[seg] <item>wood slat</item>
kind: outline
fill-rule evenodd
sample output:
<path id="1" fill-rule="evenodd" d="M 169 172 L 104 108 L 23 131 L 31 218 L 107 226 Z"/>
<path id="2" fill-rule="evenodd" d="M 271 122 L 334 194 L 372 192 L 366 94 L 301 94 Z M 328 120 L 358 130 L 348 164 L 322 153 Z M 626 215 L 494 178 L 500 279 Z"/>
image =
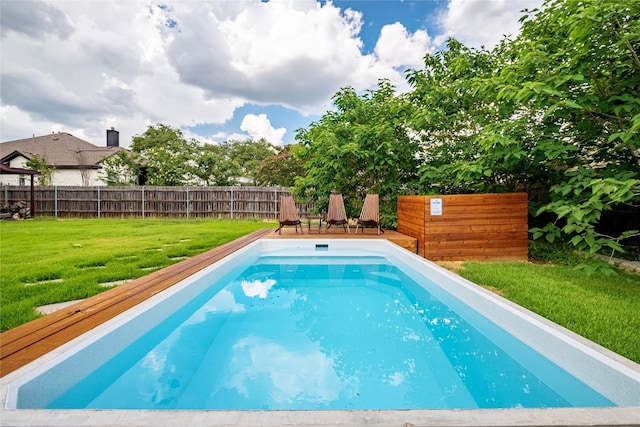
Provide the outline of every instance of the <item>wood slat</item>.
<path id="1" fill-rule="evenodd" d="M 493 204 L 502 206 L 514 203 L 525 202 L 529 201 L 526 193 L 490 193 L 488 194 L 471 194 L 449 195 L 417 196 L 414 197 L 426 197 L 428 201 L 433 198 L 438 198 L 451 205 L 475 206 L 482 205 L 488 205 Z"/>
<path id="2" fill-rule="evenodd" d="M 475 259 L 479 256 L 485 259 L 490 259 L 490 257 L 494 257 L 497 259 L 503 259 L 507 258 L 512 259 L 516 259 L 515 257 L 520 256 L 525 252 L 521 249 L 517 248 L 456 248 L 446 249 L 438 248 L 437 251 L 431 251 L 427 248 L 425 252 L 427 259 L 436 260 L 443 257 L 464 256 L 464 260 Z"/>
<path id="3" fill-rule="evenodd" d="M 444 223 L 428 224 L 428 228 L 431 234 L 462 233 L 478 233 L 501 232 L 517 232 L 528 233 L 528 224 L 524 223 L 521 221 L 508 221 L 500 223 L 490 222 L 483 222 L 479 221 L 477 222 L 448 224 Z"/>
<path id="4" fill-rule="evenodd" d="M 492 251 L 494 249 L 510 249 L 522 247 L 522 245 L 525 241 L 514 239 L 484 240 L 477 240 L 467 239 L 469 240 L 447 241 L 426 242 L 425 247 L 427 252 L 436 251 L 457 250 L 461 252 L 488 251 Z"/>

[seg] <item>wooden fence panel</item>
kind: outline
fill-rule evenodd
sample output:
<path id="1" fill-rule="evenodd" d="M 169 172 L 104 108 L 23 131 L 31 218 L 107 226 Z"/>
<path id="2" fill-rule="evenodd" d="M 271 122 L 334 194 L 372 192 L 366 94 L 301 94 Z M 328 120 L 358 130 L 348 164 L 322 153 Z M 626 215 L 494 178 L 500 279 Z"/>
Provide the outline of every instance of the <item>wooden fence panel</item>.
<path id="1" fill-rule="evenodd" d="M 143 194 L 141 188 L 137 188 L 137 191 L 129 190 L 130 187 L 99 187 L 98 194 L 100 202 L 100 208 L 99 217 L 110 218 L 137 218 L 142 217 L 143 207 Z"/>
<path id="2" fill-rule="evenodd" d="M 144 186 L 108 187 L 36 186 L 35 191 L 35 212 L 39 215 L 61 217 L 74 217 L 87 218 L 92 217 L 115 218 L 160 218 L 164 217 L 181 218 L 203 218 L 276 219 L 278 215 L 280 196 L 290 194 L 285 187 L 260 187 L 238 186 L 216 187 L 158 187 Z M 2 186 L 0 193 L 0 205 L 10 204 L 23 200 L 30 200 L 30 188 L 22 186 Z M 296 204 L 302 217 L 312 211 L 313 207 L 302 204 Z"/>
<path id="3" fill-rule="evenodd" d="M 528 199 L 526 193 L 505 193 L 497 194 L 425 196 L 399 196 L 398 201 L 398 231 L 402 233 L 418 239 L 418 254 L 431 260 L 492 260 L 513 259 L 524 260 L 528 259 Z"/>

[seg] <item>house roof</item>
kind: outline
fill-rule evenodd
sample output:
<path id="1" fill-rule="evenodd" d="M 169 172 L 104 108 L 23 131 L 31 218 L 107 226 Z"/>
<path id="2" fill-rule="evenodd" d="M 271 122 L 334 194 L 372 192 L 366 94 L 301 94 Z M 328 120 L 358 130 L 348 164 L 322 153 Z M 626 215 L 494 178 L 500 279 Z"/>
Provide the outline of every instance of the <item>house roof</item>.
<path id="1" fill-rule="evenodd" d="M 0 162 L 7 162 L 19 155 L 29 159 L 36 155 L 44 156 L 49 166 L 53 166 L 57 168 L 74 168 L 96 166 L 106 158 L 125 148 L 119 147 L 99 147 L 65 132 L 59 132 L 41 136 L 36 136 L 24 139 L 4 142 L 0 143 Z"/>
<path id="2" fill-rule="evenodd" d="M 42 174 L 38 171 L 36 171 L 27 169 L 17 168 L 13 168 L 8 166 L 3 163 L 0 163 L 0 174 L 16 174 L 21 175 L 25 174 L 30 175 L 37 175 Z"/>

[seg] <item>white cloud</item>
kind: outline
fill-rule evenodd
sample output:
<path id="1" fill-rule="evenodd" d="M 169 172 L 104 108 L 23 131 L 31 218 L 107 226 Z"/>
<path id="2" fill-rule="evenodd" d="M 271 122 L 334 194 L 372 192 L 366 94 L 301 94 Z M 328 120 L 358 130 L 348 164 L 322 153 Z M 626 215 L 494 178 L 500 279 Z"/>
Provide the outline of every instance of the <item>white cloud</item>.
<path id="1" fill-rule="evenodd" d="M 221 123 L 231 118 L 235 109 L 245 103 L 241 98 L 229 96 L 212 98 L 201 88 L 183 83 L 165 56 L 165 39 L 161 36 L 165 23 L 157 8 L 149 7 L 144 2 L 70 2 L 58 1 L 45 6 L 52 15 L 65 17 L 72 27 L 63 38 L 52 28 L 49 35 L 43 33 L 48 29 L 43 28 L 37 37 L 26 37 L 18 31 L 2 31 L 2 141 L 49 133 L 52 127 L 71 133 L 99 145 L 104 143 L 106 129 L 112 126 L 120 131 L 120 144 L 128 147 L 132 136 L 143 133 L 147 126 L 161 122 L 176 127 L 191 126 L 201 123 Z M 15 120 L 5 120 L 9 113 Z M 2 2 L 2 12 L 8 2 Z M 27 134 L 22 133 L 24 129 L 30 129 Z M 73 132 L 78 128 L 85 132 Z"/>
<path id="2" fill-rule="evenodd" d="M 343 14 L 330 3 L 321 8 L 314 0 L 278 0 L 267 2 L 241 2 L 244 6 L 240 11 L 236 2 L 194 3 L 173 3 L 171 8 L 164 10 L 168 18 L 178 23 L 174 29 L 162 31 L 166 41 L 168 60 L 176 70 L 182 81 L 205 90 L 208 97 L 238 96 L 258 104 L 280 104 L 307 114 L 322 112 L 328 107 L 330 98 L 340 87 L 350 84 L 362 89 L 376 83 L 378 77 L 362 71 L 372 66 L 372 58 L 361 53 L 362 43 L 357 36 L 361 27 L 361 14 L 353 11 Z"/>
<path id="3" fill-rule="evenodd" d="M 543 0 L 450 0 L 447 10 L 441 18 L 441 24 L 444 30 L 442 35 L 438 37 L 437 42 L 439 44 L 444 42 L 446 38 L 453 37 L 467 46 L 478 48 L 482 46 L 491 48 L 498 44 L 506 35 L 515 36 L 520 30 L 519 19 L 522 15 L 521 10 L 526 9 L 532 9 L 541 6 Z"/>
<path id="4" fill-rule="evenodd" d="M 252 140 L 258 140 L 262 138 L 275 145 L 282 145 L 283 138 L 287 130 L 284 128 L 273 129 L 270 121 L 265 114 L 253 115 L 255 114 L 247 114 L 244 118 L 241 124 L 240 128 L 249 134 Z"/>
<path id="5" fill-rule="evenodd" d="M 43 38 L 50 34 L 52 34 L 63 39 L 68 37 L 73 30 L 68 21 L 66 16 L 57 8 L 39 1 L 25 1 L 21 2 L 13 1 L 8 1 L 3 4 L 2 11 L 0 15 L 0 33 L 4 34 L 12 31 L 21 35 L 33 38 Z"/>
<path id="6" fill-rule="evenodd" d="M 422 68 L 425 54 L 434 50 L 429 36 L 425 30 L 419 30 L 412 34 L 400 23 L 397 22 L 391 25 L 385 25 L 381 30 L 380 36 L 376 44 L 374 51 L 380 61 L 394 68 L 404 67 L 401 71 L 405 68 Z"/>

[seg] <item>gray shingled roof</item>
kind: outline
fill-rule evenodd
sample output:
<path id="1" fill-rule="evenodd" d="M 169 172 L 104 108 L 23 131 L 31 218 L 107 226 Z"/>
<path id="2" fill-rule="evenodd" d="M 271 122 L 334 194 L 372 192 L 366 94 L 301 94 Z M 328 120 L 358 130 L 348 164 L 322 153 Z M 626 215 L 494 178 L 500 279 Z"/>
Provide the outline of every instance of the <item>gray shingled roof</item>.
<path id="1" fill-rule="evenodd" d="M 123 149 L 122 147 L 99 147 L 65 132 L 61 132 L 18 140 L 4 142 L 0 143 L 0 161 L 6 161 L 18 154 L 29 159 L 35 155 L 45 156 L 49 165 L 58 168 L 76 168 L 82 166 L 97 166 L 101 161 Z"/>

